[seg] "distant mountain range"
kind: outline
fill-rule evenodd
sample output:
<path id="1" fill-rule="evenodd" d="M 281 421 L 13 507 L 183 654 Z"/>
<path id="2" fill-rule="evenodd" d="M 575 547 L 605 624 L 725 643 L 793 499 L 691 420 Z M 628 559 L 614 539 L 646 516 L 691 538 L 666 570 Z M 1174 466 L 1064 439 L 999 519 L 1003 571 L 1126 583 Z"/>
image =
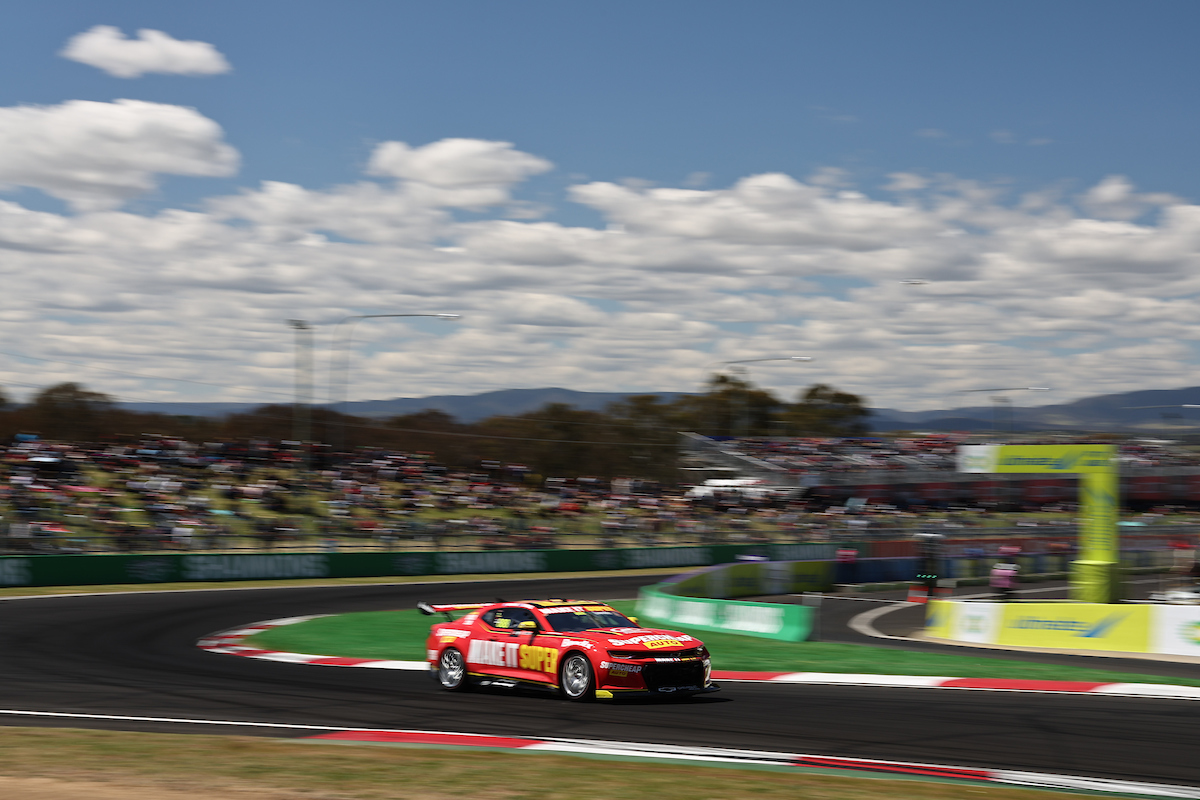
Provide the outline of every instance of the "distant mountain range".
<path id="1" fill-rule="evenodd" d="M 871 428 L 879 433 L 900 430 L 955 431 L 1014 430 L 1139 431 L 1149 433 L 1171 433 L 1200 427 L 1200 387 L 1165 390 L 1149 390 L 1089 397 L 1068 404 L 1021 407 L 1022 392 L 996 393 L 1012 402 L 932 411 L 910 412 L 892 409 L 872 409 Z M 549 403 L 562 403 L 586 410 L 602 410 L 607 404 L 642 393 L 584 392 L 558 388 L 500 390 L 473 395 L 451 395 L 350 402 L 337 406 L 346 413 L 373 418 L 382 418 L 433 409 L 441 411 L 467 424 L 495 415 L 513 415 L 531 412 Z M 122 406 L 130 410 L 179 415 L 216 417 L 249 411 L 264 404 L 249 403 L 129 403 Z M 667 403 L 687 393 L 662 392 L 657 394 Z M 1185 405 L 1197 405 L 1195 409 L 1181 408 Z"/>
<path id="2" fill-rule="evenodd" d="M 562 403 L 586 410 L 601 410 L 610 403 L 620 401 L 642 393 L 583 392 L 559 388 L 498 390 L 474 395 L 448 395 L 419 398 L 396 398 L 388 400 L 354 401 L 335 405 L 336 409 L 345 413 L 370 418 L 384 418 L 434 409 L 453 416 L 460 422 L 471 423 L 496 415 L 516 415 L 533 411 L 550 403 Z M 240 403 L 126 403 L 121 406 L 130 410 L 179 415 L 216 417 L 253 410 L 264 404 Z M 671 402 L 684 393 L 663 392 L 657 394 L 665 402 Z"/>
<path id="3" fill-rule="evenodd" d="M 1021 408 L 1022 392 L 997 392 L 996 397 L 1005 397 L 1009 402 L 996 402 L 991 405 L 918 412 L 907 412 L 888 409 L 873 409 L 872 429 L 882 432 L 900 430 L 959 431 L 1008 430 L 1020 432 L 1058 430 L 1095 431 L 1139 431 L 1145 433 L 1178 433 L 1186 430 L 1195 431 L 1200 424 L 1200 387 L 1164 390 L 1147 390 L 1090 397 L 1065 404 Z M 1197 405 L 1194 409 L 1183 408 L 1186 405 Z"/>

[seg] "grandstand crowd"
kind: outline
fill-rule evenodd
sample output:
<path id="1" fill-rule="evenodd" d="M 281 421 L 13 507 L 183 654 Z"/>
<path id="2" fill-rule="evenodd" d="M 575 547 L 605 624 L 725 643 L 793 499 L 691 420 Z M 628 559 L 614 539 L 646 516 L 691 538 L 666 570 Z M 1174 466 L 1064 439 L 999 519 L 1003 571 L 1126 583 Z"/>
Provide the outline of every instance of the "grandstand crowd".
<path id="1" fill-rule="evenodd" d="M 799 492 L 719 490 L 704 493 L 632 479 L 537 476 L 521 465 L 485 461 L 470 472 L 437 463 L 432 454 L 363 449 L 341 457 L 300 452 L 290 444 L 262 441 L 196 443 L 168 437 L 144 437 L 138 442 L 100 447 L 32 440 L 15 442 L 0 451 L 0 551 L 46 553 L 258 549 L 345 549 L 610 547 L 729 542 L 799 542 L 861 537 L 873 529 L 924 529 L 931 525 L 984 529 L 999 524 L 982 509 L 938 509 L 835 505 L 818 495 Z M 955 441 L 951 436 L 896 441 L 827 439 L 725 441 L 724 445 L 797 470 L 952 469 Z M 1140 463 L 1163 463 L 1174 455 L 1136 445 L 1125 445 L 1121 454 Z M 1070 522 L 1073 505 L 1066 503 L 1047 510 Z"/>

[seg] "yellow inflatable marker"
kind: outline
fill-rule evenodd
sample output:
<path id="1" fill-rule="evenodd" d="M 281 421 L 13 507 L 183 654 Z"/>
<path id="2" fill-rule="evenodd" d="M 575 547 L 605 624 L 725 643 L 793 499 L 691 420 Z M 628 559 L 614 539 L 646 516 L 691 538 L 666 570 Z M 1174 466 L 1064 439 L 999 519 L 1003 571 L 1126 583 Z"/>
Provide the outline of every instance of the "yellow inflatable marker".
<path id="1" fill-rule="evenodd" d="M 959 471 L 969 473 L 1009 473 L 1076 474 L 1080 476 L 1080 503 L 1083 519 L 1080 535 L 1080 558 L 1071 564 L 1071 599 L 1092 603 L 1115 603 L 1120 597 L 1118 519 L 1119 482 L 1116 461 L 1116 447 L 1111 445 L 967 445 L 958 448 Z"/>

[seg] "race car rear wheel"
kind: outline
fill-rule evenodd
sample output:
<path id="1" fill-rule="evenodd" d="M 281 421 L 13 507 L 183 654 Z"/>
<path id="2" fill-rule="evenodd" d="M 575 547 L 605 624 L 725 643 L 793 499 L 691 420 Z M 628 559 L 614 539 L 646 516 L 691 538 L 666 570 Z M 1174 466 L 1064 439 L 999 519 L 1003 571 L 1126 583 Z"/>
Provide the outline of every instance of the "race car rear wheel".
<path id="1" fill-rule="evenodd" d="M 573 701 L 585 701 L 593 699 L 595 695 L 595 682 L 594 673 L 589 660 L 585 655 L 576 652 L 569 655 L 563 662 L 560 672 L 560 685 L 562 693 L 566 699 Z"/>
<path id="2" fill-rule="evenodd" d="M 439 658 L 437 676 L 439 682 L 443 688 L 453 691 L 463 690 L 468 686 L 466 662 L 461 652 L 455 648 L 449 647 L 444 650 Z"/>

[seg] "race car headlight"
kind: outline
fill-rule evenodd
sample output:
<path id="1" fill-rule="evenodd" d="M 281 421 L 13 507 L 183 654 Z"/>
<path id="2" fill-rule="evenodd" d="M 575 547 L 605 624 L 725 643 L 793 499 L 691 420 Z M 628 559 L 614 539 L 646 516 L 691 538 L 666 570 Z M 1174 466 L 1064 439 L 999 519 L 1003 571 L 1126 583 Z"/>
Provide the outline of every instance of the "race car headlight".
<path id="1" fill-rule="evenodd" d="M 607 650 L 608 654 L 611 658 L 628 660 L 633 659 L 644 659 L 652 657 L 652 653 L 645 651 L 621 650 Z"/>

